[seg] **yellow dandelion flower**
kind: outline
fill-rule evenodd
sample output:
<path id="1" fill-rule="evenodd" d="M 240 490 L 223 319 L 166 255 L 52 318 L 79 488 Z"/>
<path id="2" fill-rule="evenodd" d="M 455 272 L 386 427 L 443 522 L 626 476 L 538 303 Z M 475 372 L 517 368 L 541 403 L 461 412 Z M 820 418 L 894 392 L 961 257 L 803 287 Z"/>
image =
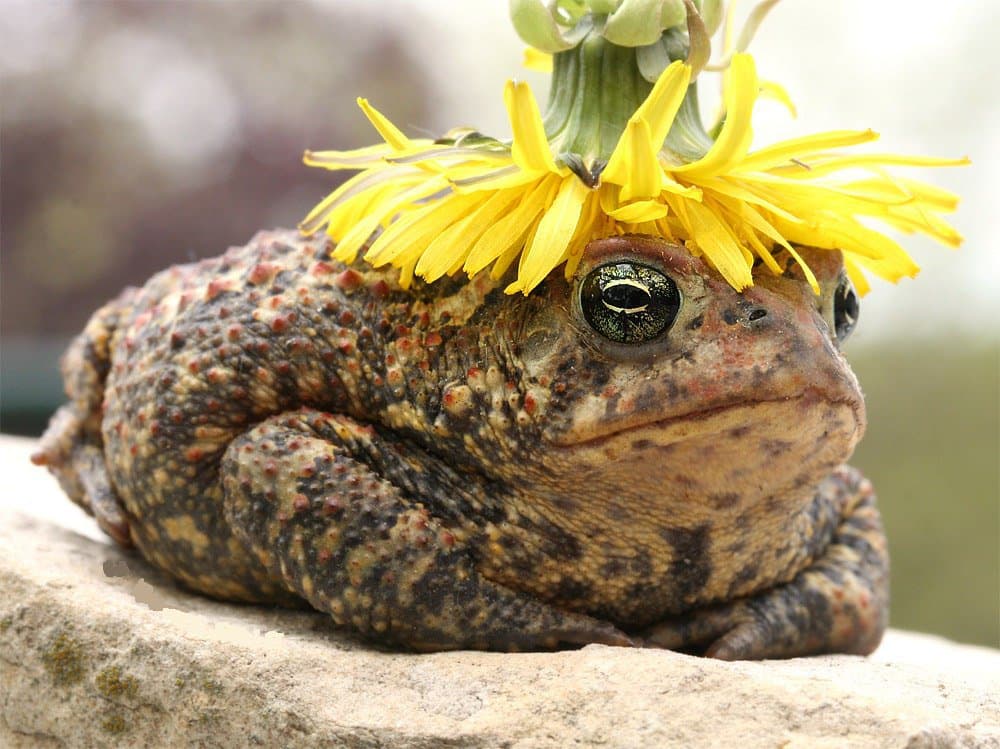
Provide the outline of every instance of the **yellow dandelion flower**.
<path id="1" fill-rule="evenodd" d="M 498 279 L 517 261 L 517 271 L 505 291 L 528 293 L 561 264 L 569 278 L 591 239 L 626 233 L 654 234 L 683 244 L 710 264 L 738 291 L 753 284 L 752 269 L 758 259 L 775 274 L 783 272 L 772 253 L 780 246 L 794 258 L 818 294 L 819 286 L 795 246 L 843 251 L 847 270 L 862 294 L 869 288 L 862 271 L 893 281 L 916 274 L 918 267 L 896 241 L 868 225 L 873 221 L 906 233 L 919 232 L 955 248 L 963 239 L 940 215 L 956 210 L 957 195 L 889 172 L 888 167 L 958 166 L 969 161 L 843 151 L 877 139 L 874 131 L 832 131 L 786 140 L 752 151 L 752 115 L 759 96 L 773 96 L 794 110 L 784 88 L 759 80 L 753 58 L 743 51 L 753 30 L 724 59 L 723 123 L 713 139 L 700 126 L 694 79 L 707 56 L 706 24 L 687 1 L 687 31 L 667 26 L 659 44 L 647 44 L 648 29 L 641 24 L 644 46 L 637 49 L 609 41 L 600 31 L 612 25 L 591 14 L 576 18 L 571 32 L 544 30 L 553 45 L 553 87 L 545 119 L 527 83 L 508 81 L 503 93 L 513 138 L 504 142 L 470 130 L 458 130 L 437 141 L 410 139 L 363 99 L 358 102 L 384 143 L 350 151 L 306 152 L 305 163 L 323 168 L 361 170 L 320 203 L 300 224 L 305 233 L 324 229 L 335 242 L 334 258 L 351 263 L 365 247 L 364 258 L 375 266 L 398 266 L 404 286 L 416 275 L 430 282 L 462 271 L 471 276 L 487 269 Z M 616 35 L 633 28 L 620 16 Z M 668 11 L 677 3 L 661 0 Z"/>

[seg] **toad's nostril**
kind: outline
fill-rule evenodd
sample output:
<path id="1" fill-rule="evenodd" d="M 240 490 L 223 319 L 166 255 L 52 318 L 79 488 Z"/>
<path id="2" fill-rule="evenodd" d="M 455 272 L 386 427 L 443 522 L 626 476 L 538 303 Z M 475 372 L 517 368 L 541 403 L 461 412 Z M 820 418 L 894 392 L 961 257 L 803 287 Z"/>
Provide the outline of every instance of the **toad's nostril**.
<path id="1" fill-rule="evenodd" d="M 767 310 L 762 308 L 757 308 L 749 312 L 748 319 L 750 322 L 761 319 L 767 315 Z"/>

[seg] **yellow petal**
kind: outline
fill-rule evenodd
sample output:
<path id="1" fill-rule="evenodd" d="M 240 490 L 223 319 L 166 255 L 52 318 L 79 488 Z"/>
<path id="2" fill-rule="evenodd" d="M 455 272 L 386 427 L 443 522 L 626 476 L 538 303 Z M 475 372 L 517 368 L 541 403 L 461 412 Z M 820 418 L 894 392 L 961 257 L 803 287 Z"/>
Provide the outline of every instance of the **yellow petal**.
<path id="1" fill-rule="evenodd" d="M 387 144 L 395 151 L 402 151 L 411 147 L 411 141 L 383 115 L 371 105 L 366 99 L 359 97 L 357 103 L 371 123 Z"/>
<path id="2" fill-rule="evenodd" d="M 753 185 L 753 190 L 775 205 L 781 205 L 787 212 L 805 219 L 808 214 L 820 211 L 827 213 L 838 213 L 846 216 L 863 215 L 882 217 L 888 214 L 888 207 L 885 203 L 865 195 L 853 193 L 834 183 L 813 183 L 776 177 L 768 173 L 756 172 L 751 175 L 744 175 L 741 181 L 744 185 Z"/>
<path id="3" fill-rule="evenodd" d="M 544 279 L 557 265 L 575 233 L 580 217 L 583 204 L 590 193 L 590 189 L 574 176 L 563 179 L 554 202 L 541 219 L 531 243 L 522 254 L 517 281 L 515 287 L 527 294 Z"/>
<path id="4" fill-rule="evenodd" d="M 460 269 L 466 261 L 476 242 L 499 215 L 507 211 L 514 202 L 522 196 L 518 190 L 508 190 L 490 195 L 466 217 L 433 240 L 421 256 L 416 268 L 416 273 L 430 282 L 456 269 Z"/>
<path id="5" fill-rule="evenodd" d="M 705 190 L 715 194 L 725 196 L 756 205 L 789 221 L 795 222 L 801 220 L 796 216 L 790 213 L 780 206 L 777 199 L 769 200 L 754 182 L 747 180 L 732 179 L 728 177 L 714 177 L 703 180 L 702 184 Z"/>
<path id="6" fill-rule="evenodd" d="M 763 235 L 775 243 L 790 249 L 790 245 L 777 229 L 773 226 L 748 203 L 719 196 L 718 201 L 728 209 L 750 228 Z"/>
<path id="7" fill-rule="evenodd" d="M 527 47 L 524 51 L 522 64 L 525 68 L 536 72 L 549 73 L 553 72 L 553 56 L 532 47 Z"/>
<path id="8" fill-rule="evenodd" d="M 634 115 L 629 121 L 608 166 L 601 175 L 602 181 L 623 185 L 619 200 L 624 203 L 653 197 L 659 194 L 662 180 L 662 173 L 657 156 L 658 146 L 654 147 L 646 121 Z"/>
<path id="9" fill-rule="evenodd" d="M 827 245 L 853 254 L 857 262 L 883 278 L 893 281 L 905 276 L 914 276 L 919 268 L 897 242 L 879 232 L 864 226 L 847 216 L 832 214 L 820 226 L 821 236 L 818 240 Z M 799 244 L 818 246 L 824 245 L 800 240 Z M 797 241 L 793 233 L 784 232 L 791 241 Z"/>
<path id="10" fill-rule="evenodd" d="M 584 204 L 575 234 L 566 252 L 565 278 L 569 279 L 573 276 L 583 256 L 584 251 L 587 245 L 592 239 L 601 235 L 601 225 L 605 217 L 600 208 L 599 196 L 595 191 L 591 191 Z"/>
<path id="11" fill-rule="evenodd" d="M 445 188 L 447 184 L 443 177 L 434 176 L 411 188 L 386 199 L 363 220 L 350 229 L 337 245 L 332 257 L 345 262 L 353 262 L 360 249 L 376 229 L 398 212 L 404 206 L 427 197 Z"/>
<path id="12" fill-rule="evenodd" d="M 756 254 L 761 258 L 765 265 L 774 275 L 781 275 L 784 271 L 774 258 L 769 249 L 758 237 L 756 233 L 751 231 L 747 233 L 747 241 L 753 248 Z"/>
<path id="13" fill-rule="evenodd" d="M 875 193 L 886 189 L 886 183 L 891 180 L 892 187 L 911 200 L 941 212 L 951 212 L 957 209 L 959 196 L 949 191 L 918 181 L 893 176 L 889 177 L 879 177 L 854 181 L 842 184 L 843 188 L 856 194 Z"/>
<path id="14" fill-rule="evenodd" d="M 548 195 L 558 188 L 559 179 L 553 177 L 539 180 L 530 190 L 525 192 L 518 205 L 485 231 L 472 248 L 463 269 L 471 276 L 479 272 L 518 243 L 523 236 L 528 226 L 547 206 L 551 199 Z"/>
<path id="15" fill-rule="evenodd" d="M 393 149 L 388 145 L 383 143 L 375 145 L 346 151 L 305 151 L 303 158 L 303 163 L 309 166 L 319 167 L 334 170 L 361 168 L 366 168 L 380 165 L 386 155 L 393 153 Z"/>
<path id="16" fill-rule="evenodd" d="M 752 57 L 747 54 L 735 54 L 729 70 L 730 81 L 726 89 L 726 119 L 718 138 L 701 160 L 674 168 L 673 172 L 693 179 L 702 176 L 710 176 L 729 171 L 745 157 L 752 140 L 752 112 L 759 90 L 755 65 Z"/>
<path id="17" fill-rule="evenodd" d="M 802 160 L 819 151 L 870 142 L 878 139 L 879 135 L 870 129 L 863 131 L 831 131 L 783 141 L 761 149 L 751 154 L 734 166 L 734 170 L 739 172 L 762 170 L 782 165 L 796 158 Z"/>
<path id="18" fill-rule="evenodd" d="M 702 191 L 700 187 L 692 185 L 686 186 L 674 180 L 672 176 L 667 172 L 663 170 L 660 188 L 661 190 L 686 197 L 700 202 L 702 199 Z"/>
<path id="19" fill-rule="evenodd" d="M 391 200 L 409 185 L 416 184 L 408 181 L 400 184 L 386 183 L 378 185 L 348 199 L 332 210 L 327 218 L 327 233 L 335 242 L 339 242 L 354 226 L 369 216 L 373 211 L 377 211 L 384 202 Z"/>
<path id="20" fill-rule="evenodd" d="M 414 272 L 428 282 L 432 282 L 443 276 L 456 264 L 460 267 L 465 260 L 471 247 L 464 237 L 469 225 L 467 216 L 442 231 L 427 244 L 425 249 L 420 251 Z"/>
<path id="21" fill-rule="evenodd" d="M 696 202 L 681 200 L 678 204 L 678 215 L 692 240 L 721 275 L 739 292 L 752 285 L 752 275 L 743 251 L 719 218 L 711 210 Z"/>
<path id="22" fill-rule="evenodd" d="M 648 127 L 648 137 L 653 146 L 654 153 L 659 151 L 663 143 L 686 94 L 691 74 L 691 67 L 681 61 L 675 61 L 663 71 L 649 94 L 632 118 L 644 120 Z M 627 127 L 615 147 L 605 169 L 602 173 L 602 180 L 625 184 L 631 156 L 634 146 L 628 142 L 631 137 Z"/>
<path id="23" fill-rule="evenodd" d="M 821 154 L 806 160 L 804 164 L 795 164 L 771 168 L 771 173 L 778 176 L 812 180 L 844 169 L 892 166 L 932 167 L 963 166 L 971 163 L 968 158 L 949 159 L 891 154 L 862 154 L 846 156 L 832 153 L 830 154 Z"/>
<path id="24" fill-rule="evenodd" d="M 786 249 L 800 267 L 804 274 L 807 281 L 816 295 L 821 295 L 821 290 L 815 275 L 804 260 L 792 246 L 788 245 Z"/>
<path id="25" fill-rule="evenodd" d="M 376 188 L 389 187 L 398 194 L 406 188 L 419 183 L 426 179 L 426 175 L 418 170 L 392 170 L 382 167 L 367 170 L 349 179 L 316 206 L 299 225 L 300 231 L 309 235 L 320 229 L 344 203 Z M 336 236 L 336 231 L 330 233 Z"/>
<path id="26" fill-rule="evenodd" d="M 538 172 L 526 172 L 514 165 L 499 169 L 493 168 L 487 170 L 480 167 L 460 168 L 449 170 L 449 176 L 456 192 L 472 192 L 488 190 L 503 190 L 528 184 L 537 181 L 540 176 Z"/>
<path id="27" fill-rule="evenodd" d="M 895 282 L 904 277 L 915 277 L 919 271 L 919 267 L 895 241 L 879 232 L 857 225 L 850 235 L 843 235 L 839 241 L 845 253 L 852 253 L 855 262 L 884 279 Z M 872 258 L 869 251 L 873 245 L 877 246 L 880 257 Z M 866 251 L 864 254 L 856 252 L 859 245 L 863 245 Z"/>
<path id="28" fill-rule="evenodd" d="M 682 61 L 675 61 L 661 73 L 651 92 L 640 106 L 636 114 L 646 120 L 650 128 L 651 138 L 658 151 L 666 138 L 671 126 L 687 92 L 691 76 L 691 67 Z"/>
<path id="29" fill-rule="evenodd" d="M 364 258 L 376 267 L 389 263 L 400 265 L 413 261 L 442 232 L 469 213 L 482 198 L 481 196 L 462 196 L 450 194 L 442 198 L 427 203 L 394 221 L 373 243 Z"/>
<path id="30" fill-rule="evenodd" d="M 962 235 L 947 222 L 935 214 L 925 210 L 918 204 L 892 208 L 882 219 L 891 225 L 909 233 L 915 232 L 922 232 L 939 242 L 952 248 L 957 248 L 963 241 Z"/>
<path id="31" fill-rule="evenodd" d="M 843 258 L 845 269 L 858 294 L 864 297 L 870 290 L 870 286 L 866 278 L 858 266 L 849 256 L 845 255 Z"/>
<path id="32" fill-rule="evenodd" d="M 772 81 L 761 81 L 760 82 L 760 97 L 767 98 L 780 102 L 787 110 L 790 114 L 792 118 L 797 118 L 797 110 L 786 89 L 779 83 Z"/>
<path id="33" fill-rule="evenodd" d="M 631 203 L 620 207 L 607 214 L 617 220 L 628 223 L 636 223 L 650 221 L 654 221 L 667 215 L 669 208 L 665 203 L 655 200 L 648 200 Z"/>
<path id="34" fill-rule="evenodd" d="M 508 81 L 505 87 L 504 99 L 513 134 L 511 153 L 513 161 L 523 170 L 536 172 L 543 171 L 557 172 L 557 169 L 547 139 L 537 103 L 527 82 Z"/>

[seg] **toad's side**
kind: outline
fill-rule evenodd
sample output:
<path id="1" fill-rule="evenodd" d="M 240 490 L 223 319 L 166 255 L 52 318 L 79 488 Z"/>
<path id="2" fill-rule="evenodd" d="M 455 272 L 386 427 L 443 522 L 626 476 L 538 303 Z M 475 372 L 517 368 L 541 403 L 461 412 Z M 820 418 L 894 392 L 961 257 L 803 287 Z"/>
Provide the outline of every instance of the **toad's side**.
<path id="1" fill-rule="evenodd" d="M 328 249 L 287 232 L 270 232 L 215 259 L 169 269 L 98 311 L 62 362 L 70 402 L 56 414 L 36 456 L 112 536 L 195 590 L 227 600 L 291 603 L 301 599 L 371 639 L 422 649 L 554 647 L 561 643 L 645 644 L 694 650 L 725 658 L 776 657 L 828 651 L 869 652 L 885 627 L 887 580 L 886 548 L 870 485 L 844 465 L 865 426 L 859 387 L 837 348 L 856 313 L 836 252 L 805 252 L 824 292 L 817 297 L 792 267 L 781 277 L 758 273 L 755 286 L 739 294 L 682 247 L 644 236 L 591 242 L 573 280 L 555 273 L 528 297 L 503 295 L 503 281 L 442 282 L 401 291 L 393 274 L 347 268 L 328 259 Z"/>

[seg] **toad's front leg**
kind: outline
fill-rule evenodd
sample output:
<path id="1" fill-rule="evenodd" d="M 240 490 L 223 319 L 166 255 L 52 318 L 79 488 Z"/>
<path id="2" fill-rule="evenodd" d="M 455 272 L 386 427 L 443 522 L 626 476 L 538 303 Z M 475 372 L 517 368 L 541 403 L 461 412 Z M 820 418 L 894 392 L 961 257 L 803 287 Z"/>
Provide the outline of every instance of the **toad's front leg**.
<path id="1" fill-rule="evenodd" d="M 269 419 L 231 443 L 221 464 L 227 517 L 236 535 L 288 589 L 306 598 L 317 609 L 329 613 L 337 624 L 347 626 L 372 639 L 424 650 L 471 648 L 507 650 L 549 648 L 565 643 L 633 644 L 628 637 L 608 623 L 558 609 L 484 578 L 475 567 L 476 532 L 446 524 L 427 509 L 433 503 L 406 494 L 376 469 L 394 460 L 399 471 L 419 471 L 416 453 L 407 462 L 370 428 L 344 417 L 305 409 Z"/>
<path id="2" fill-rule="evenodd" d="M 830 501 L 840 519 L 827 549 L 791 581 L 753 596 L 693 612 L 653 627 L 642 636 L 646 644 L 675 649 L 704 650 L 706 655 L 728 660 L 790 657 L 833 652 L 868 654 L 878 646 L 888 620 L 888 562 L 887 547 L 872 487 L 855 469 L 844 466 L 823 482 L 817 501 Z"/>

